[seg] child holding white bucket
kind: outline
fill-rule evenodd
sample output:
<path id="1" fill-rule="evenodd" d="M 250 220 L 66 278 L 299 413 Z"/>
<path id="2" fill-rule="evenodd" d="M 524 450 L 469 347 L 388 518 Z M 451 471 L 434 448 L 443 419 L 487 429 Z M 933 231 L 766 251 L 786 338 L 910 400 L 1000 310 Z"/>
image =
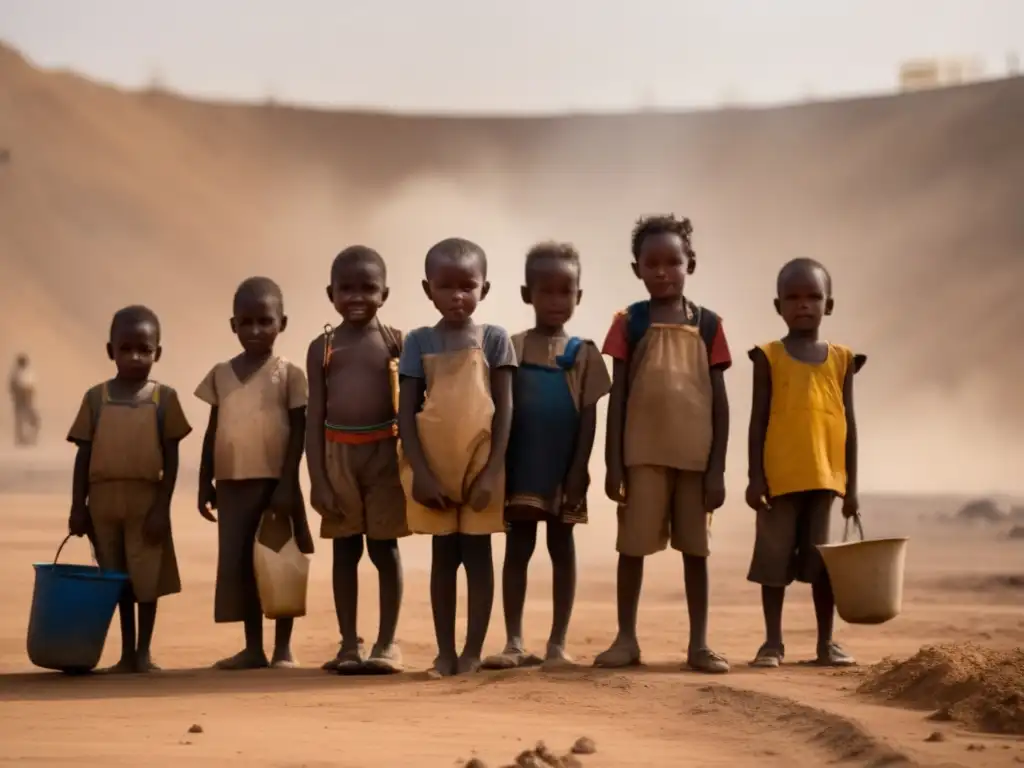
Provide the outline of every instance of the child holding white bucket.
<path id="1" fill-rule="evenodd" d="M 781 620 L 786 587 L 795 580 L 811 584 L 818 631 L 816 663 L 826 666 L 851 666 L 856 661 L 833 640 L 835 603 L 830 579 L 817 546 L 829 543 L 830 514 L 834 498 L 843 497 L 842 514 L 848 519 L 858 516 L 857 477 L 857 434 L 853 403 L 854 375 L 863 365 L 867 357 L 819 338 L 822 317 L 833 313 L 832 280 L 824 266 L 811 259 L 792 259 L 778 273 L 775 307 L 789 328 L 785 338 L 753 348 L 749 354 L 754 366 L 753 398 L 749 434 L 749 481 L 745 502 L 757 512 L 756 537 L 748 579 L 761 585 L 766 637 L 751 666 L 777 668 L 785 657 Z"/>
<path id="2" fill-rule="evenodd" d="M 128 573 L 130 588 L 124 590 L 119 602 L 122 648 L 121 659 L 109 672 L 144 673 L 157 670 L 150 651 L 155 622 L 158 598 L 180 592 L 181 586 L 170 526 L 170 505 L 178 473 L 180 441 L 192 431 L 174 389 L 150 380 L 151 368 L 161 357 L 160 324 L 154 311 L 137 305 L 119 309 L 112 320 L 106 354 L 116 364 L 116 377 L 89 389 L 66 438 L 78 447 L 74 468 L 73 495 L 69 524 L 70 533 L 77 536 L 90 535 L 100 568 Z"/>
<path id="3" fill-rule="evenodd" d="M 269 662 L 263 647 L 263 612 L 254 565 L 254 546 L 257 538 L 288 540 L 293 534 L 301 553 L 312 554 L 313 545 L 299 483 L 299 468 L 303 452 L 308 388 L 304 370 L 274 353 L 274 342 L 287 325 L 281 290 L 275 282 L 262 276 L 244 280 L 236 290 L 230 324 L 244 351 L 226 362 L 216 364 L 200 384 L 194 394 L 211 408 L 203 445 L 199 481 L 198 507 L 201 515 L 218 526 L 218 557 L 214 610 L 216 623 L 244 623 L 245 646 L 243 650 L 214 664 L 218 670 L 296 667 L 291 648 L 293 618 L 276 619 L 274 652 Z"/>

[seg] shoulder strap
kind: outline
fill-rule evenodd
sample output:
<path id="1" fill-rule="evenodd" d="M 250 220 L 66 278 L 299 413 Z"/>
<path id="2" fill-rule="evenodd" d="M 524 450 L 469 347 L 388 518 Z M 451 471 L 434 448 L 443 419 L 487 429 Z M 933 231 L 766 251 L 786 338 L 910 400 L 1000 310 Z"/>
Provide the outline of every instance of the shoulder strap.
<path id="1" fill-rule="evenodd" d="M 706 348 L 710 352 L 713 343 L 717 334 L 721 320 L 717 314 L 707 308 L 696 305 L 691 305 L 696 313 L 696 324 L 700 335 L 705 344 Z"/>
<path id="2" fill-rule="evenodd" d="M 91 436 L 95 436 L 98 422 L 106 397 L 107 384 L 103 383 L 88 390 L 86 397 L 88 402 L 91 416 Z"/>
<path id="3" fill-rule="evenodd" d="M 326 377 L 326 373 L 330 363 L 332 352 L 333 337 L 335 330 L 333 326 L 329 324 L 324 324 L 323 341 L 324 346 L 323 355 L 323 361 L 322 366 L 324 379 Z"/>
<path id="4" fill-rule="evenodd" d="M 162 448 L 165 438 L 166 402 L 169 397 L 169 387 L 161 384 L 157 383 L 152 396 L 152 400 L 156 407 L 158 438 Z"/>
<path id="5" fill-rule="evenodd" d="M 389 353 L 392 358 L 400 358 L 402 349 L 402 340 L 401 333 L 395 329 L 378 321 L 379 330 L 384 342 L 388 349 Z"/>
<path id="6" fill-rule="evenodd" d="M 562 354 L 556 357 L 556 362 L 558 366 L 565 370 L 571 370 L 574 366 L 580 350 L 585 341 L 578 337 L 570 337 Z"/>
<path id="7" fill-rule="evenodd" d="M 650 300 L 643 300 L 630 305 L 626 311 L 626 326 L 628 346 L 631 352 L 647 332 L 651 323 Z"/>

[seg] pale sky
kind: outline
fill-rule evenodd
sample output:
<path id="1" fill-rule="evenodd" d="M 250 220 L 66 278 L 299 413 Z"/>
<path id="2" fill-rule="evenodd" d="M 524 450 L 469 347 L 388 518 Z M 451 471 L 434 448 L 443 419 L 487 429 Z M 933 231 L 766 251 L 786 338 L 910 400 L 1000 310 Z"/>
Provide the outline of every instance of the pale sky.
<path id="1" fill-rule="evenodd" d="M 892 90 L 900 61 L 918 56 L 979 56 L 991 76 L 1003 75 L 1010 51 L 1024 56 L 1024 0 L 574 0 L 91 0 L 0 0 L 0 37 L 41 65 L 72 68 L 88 76 L 130 87 L 143 84 L 157 74 L 168 87 L 197 96 L 263 100 L 270 93 L 285 102 L 407 111 L 552 112 L 571 110 L 630 110 L 639 106 L 686 107 L 712 105 L 727 97 L 752 102 L 803 100 L 810 92 L 820 97 Z"/>

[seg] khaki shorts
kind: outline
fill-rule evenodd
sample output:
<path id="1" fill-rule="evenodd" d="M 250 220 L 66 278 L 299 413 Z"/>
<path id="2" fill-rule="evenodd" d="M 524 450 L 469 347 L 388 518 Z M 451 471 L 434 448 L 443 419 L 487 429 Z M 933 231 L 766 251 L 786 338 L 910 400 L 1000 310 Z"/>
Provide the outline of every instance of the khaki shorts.
<path id="1" fill-rule="evenodd" d="M 703 473 L 656 466 L 641 465 L 628 467 L 626 483 L 627 500 L 618 510 L 617 552 L 625 555 L 641 557 L 663 551 L 671 543 L 672 548 L 686 555 L 705 557 L 709 555 L 710 533 L 710 516 L 705 509 L 704 500 Z"/>
<path id="2" fill-rule="evenodd" d="M 94 531 L 97 563 L 103 568 L 127 573 L 137 603 L 153 603 L 160 597 L 181 592 L 181 584 L 172 538 L 168 537 L 163 543 L 155 545 L 148 543 L 143 535 L 144 522 L 157 493 L 157 484 L 144 481 L 105 481 L 91 484 L 89 491 L 89 508 Z"/>
<path id="3" fill-rule="evenodd" d="M 768 587 L 786 587 L 795 580 L 805 583 L 814 583 L 823 572 L 824 563 L 816 545 L 828 544 L 830 539 L 831 510 L 835 496 L 832 491 L 808 491 L 771 498 L 771 508 L 757 512 L 756 537 L 748 580 Z"/>
<path id="4" fill-rule="evenodd" d="M 369 443 L 353 444 L 325 440 L 325 459 L 327 478 L 340 505 L 339 509 L 323 509 L 313 505 L 322 516 L 320 537 L 333 539 L 360 535 L 379 540 L 395 539 L 410 535 L 406 519 L 406 502 L 399 475 L 396 445 L 398 438 L 389 438 Z"/>

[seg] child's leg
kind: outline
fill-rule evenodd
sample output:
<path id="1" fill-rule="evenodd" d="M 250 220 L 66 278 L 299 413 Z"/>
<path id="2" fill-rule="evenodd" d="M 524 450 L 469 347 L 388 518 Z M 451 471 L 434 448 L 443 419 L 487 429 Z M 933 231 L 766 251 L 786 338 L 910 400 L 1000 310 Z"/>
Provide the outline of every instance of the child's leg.
<path id="1" fill-rule="evenodd" d="M 274 649 L 270 665 L 275 668 L 294 668 L 298 666 L 291 649 L 291 641 L 294 625 L 294 618 L 284 618 L 275 620 L 275 634 Z"/>
<path id="2" fill-rule="evenodd" d="M 433 535 L 432 542 L 432 556 L 430 590 L 432 611 L 438 648 L 438 654 L 430 671 L 431 676 L 448 676 L 456 674 L 458 661 L 455 637 L 457 586 L 458 569 L 462 562 L 462 557 L 459 534 Z"/>
<path id="3" fill-rule="evenodd" d="M 618 519 L 617 548 L 620 553 L 617 572 L 618 633 L 611 647 L 597 656 L 594 662 L 595 666 L 617 668 L 640 664 L 641 655 L 637 634 L 637 614 L 643 579 L 644 557 L 664 550 L 669 540 L 668 532 L 672 498 L 673 478 L 668 469 L 652 466 L 636 466 L 627 468 L 627 504 L 619 506 Z"/>
<path id="4" fill-rule="evenodd" d="M 333 540 L 332 586 L 335 609 L 341 641 L 336 657 L 321 666 L 326 671 L 355 670 L 363 663 L 361 643 L 357 630 L 358 600 L 358 566 L 364 553 L 364 542 L 361 534 L 338 537 Z"/>
<path id="5" fill-rule="evenodd" d="M 752 662 L 752 666 L 766 668 L 777 668 L 783 661 L 785 653 L 782 625 L 784 601 L 786 588 L 794 579 L 794 555 L 796 547 L 800 502 L 798 494 L 792 494 L 771 498 L 771 508 L 757 511 L 755 543 L 747 579 L 761 585 L 762 606 L 765 624 L 765 639 Z"/>
<path id="6" fill-rule="evenodd" d="M 401 672 L 401 654 L 395 642 L 396 633 L 403 593 L 403 582 L 400 552 L 397 539 L 386 539 L 382 540 L 368 539 L 367 546 L 370 558 L 378 571 L 379 579 L 379 606 L 380 622 L 377 640 L 370 654 L 369 661 L 377 672 Z"/>
<path id="7" fill-rule="evenodd" d="M 501 653 L 487 658 L 482 666 L 488 669 L 509 669 L 521 666 L 540 664 L 540 659 L 525 651 L 522 625 L 528 578 L 528 567 L 535 548 L 538 522 L 531 520 L 515 520 L 509 522 L 506 538 L 506 547 L 502 575 L 503 606 L 507 640 L 506 645 Z"/>
<path id="8" fill-rule="evenodd" d="M 487 534 L 459 534 L 463 563 L 465 567 L 468 589 L 468 609 L 466 642 L 458 663 L 458 673 L 477 672 L 481 665 L 482 651 L 488 628 L 493 605 L 494 591 L 494 573 L 491 540 L 491 536 Z"/>
<path id="9" fill-rule="evenodd" d="M 121 656 L 118 662 L 107 671 L 114 673 L 132 673 L 136 671 L 137 645 L 135 605 L 135 598 L 129 583 L 118 602 L 118 607 L 122 644 Z"/>
<path id="10" fill-rule="evenodd" d="M 550 662 L 572 662 L 565 650 L 567 632 L 574 604 L 577 574 L 574 535 L 574 525 L 553 518 L 547 525 L 547 545 L 552 564 L 553 586 L 553 620 L 546 653 L 546 660 Z"/>

